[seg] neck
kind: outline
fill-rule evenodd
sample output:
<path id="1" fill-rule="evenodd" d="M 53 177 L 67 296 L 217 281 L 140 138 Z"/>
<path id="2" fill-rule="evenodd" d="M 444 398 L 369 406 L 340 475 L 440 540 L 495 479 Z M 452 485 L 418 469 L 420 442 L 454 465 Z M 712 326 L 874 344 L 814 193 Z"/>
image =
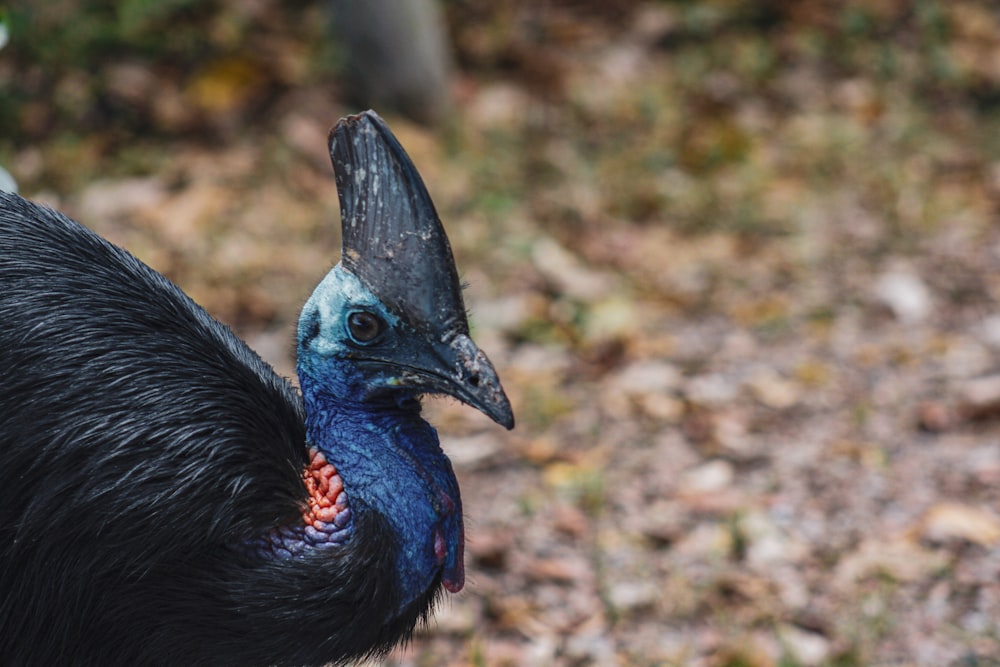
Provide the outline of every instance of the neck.
<path id="1" fill-rule="evenodd" d="M 300 367 L 299 374 L 306 410 L 307 436 L 311 445 L 319 449 L 340 473 L 346 493 L 354 513 L 377 512 L 392 527 L 397 544 L 397 568 L 402 606 L 406 605 L 435 586 L 439 576 L 449 590 L 460 590 L 463 579 L 463 531 L 459 490 L 451 465 L 441 449 L 435 430 L 419 416 L 419 403 L 411 393 L 367 401 L 331 394 Z"/>

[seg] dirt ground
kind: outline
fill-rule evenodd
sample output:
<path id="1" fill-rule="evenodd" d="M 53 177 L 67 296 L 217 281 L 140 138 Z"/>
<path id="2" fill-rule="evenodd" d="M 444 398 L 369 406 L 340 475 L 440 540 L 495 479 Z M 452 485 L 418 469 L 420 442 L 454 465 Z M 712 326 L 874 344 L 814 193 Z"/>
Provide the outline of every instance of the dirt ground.
<path id="1" fill-rule="evenodd" d="M 406 647 L 374 665 L 589 665 L 719 667 L 875 666 L 980 667 L 1000 664 L 1000 14 L 987 2 L 770 3 L 578 2 L 448 3 L 456 65 L 454 118 L 435 130 L 384 114 L 422 173 L 452 239 L 476 337 L 499 370 L 519 423 L 509 434 L 462 405 L 429 399 L 427 409 L 459 474 L 467 518 L 467 584 Z M 95 72 L 14 70 L 0 51 L 0 85 L 21 90 L 21 139 L 0 138 L 0 158 L 27 196 L 55 205 L 166 273 L 288 376 L 294 375 L 292 335 L 298 307 L 339 255 L 337 200 L 326 148 L 326 131 L 349 107 L 331 71 L 309 65 L 323 48 L 293 32 L 296 20 L 317 16 L 315 6 L 251 4 L 218 2 L 215 29 L 234 14 L 251 26 L 270 15 L 255 48 L 285 59 L 255 78 L 239 66 L 246 53 L 219 37 L 225 59 L 185 72 L 147 56 L 103 62 Z"/>

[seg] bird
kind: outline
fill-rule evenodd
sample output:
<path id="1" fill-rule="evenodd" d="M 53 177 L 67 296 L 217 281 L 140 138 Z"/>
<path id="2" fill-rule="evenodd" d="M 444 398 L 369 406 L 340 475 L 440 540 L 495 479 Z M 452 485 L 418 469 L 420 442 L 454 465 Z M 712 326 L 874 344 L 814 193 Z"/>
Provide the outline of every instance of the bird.
<path id="1" fill-rule="evenodd" d="M 513 412 L 494 366 L 472 339 L 455 261 L 442 223 L 417 169 L 385 122 L 371 110 L 342 118 L 330 132 L 329 145 L 341 213 L 343 252 L 303 305 L 296 332 L 298 388 L 280 376 L 226 326 L 212 317 L 165 277 L 72 219 L 12 193 L 0 196 L 0 665 L 342 665 L 384 653 L 407 639 L 445 594 L 463 589 L 464 527 L 458 482 L 434 428 L 421 415 L 422 396 L 442 393 L 477 409 L 508 429 L 514 426 Z"/>

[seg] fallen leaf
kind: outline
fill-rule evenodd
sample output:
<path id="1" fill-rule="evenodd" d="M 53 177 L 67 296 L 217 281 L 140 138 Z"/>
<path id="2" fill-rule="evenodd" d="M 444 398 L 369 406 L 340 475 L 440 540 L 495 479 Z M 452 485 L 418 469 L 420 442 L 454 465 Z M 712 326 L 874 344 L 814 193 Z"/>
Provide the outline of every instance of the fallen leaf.
<path id="1" fill-rule="evenodd" d="M 774 371 L 769 370 L 758 372 L 747 382 L 747 386 L 754 398 L 767 407 L 777 410 L 783 410 L 791 407 L 799 402 L 802 392 L 801 388 L 796 382 L 783 378 Z"/>
<path id="2" fill-rule="evenodd" d="M 992 375 L 966 381 L 957 389 L 958 401 L 958 409 L 962 416 L 968 419 L 977 419 L 1000 415 L 1000 375 Z"/>
<path id="3" fill-rule="evenodd" d="M 856 550 L 841 559 L 837 566 L 834 577 L 840 586 L 846 586 L 871 576 L 880 575 L 899 581 L 915 581 L 946 565 L 946 556 L 925 548 L 907 538 L 895 538 L 887 540 L 876 538 L 869 538 L 858 546 Z"/>
<path id="4" fill-rule="evenodd" d="M 987 547 L 1000 543 L 1000 519 L 993 511 L 955 502 L 942 502 L 932 507 L 922 518 L 916 530 L 922 538 L 931 542 L 939 543 L 957 539 L 964 540 Z"/>
<path id="5" fill-rule="evenodd" d="M 932 308 L 932 299 L 930 291 L 921 278 L 913 271 L 903 268 L 889 270 L 878 277 L 875 287 L 875 296 L 884 305 L 888 307 L 898 321 L 904 324 L 914 324 L 924 320 L 929 316 Z"/>

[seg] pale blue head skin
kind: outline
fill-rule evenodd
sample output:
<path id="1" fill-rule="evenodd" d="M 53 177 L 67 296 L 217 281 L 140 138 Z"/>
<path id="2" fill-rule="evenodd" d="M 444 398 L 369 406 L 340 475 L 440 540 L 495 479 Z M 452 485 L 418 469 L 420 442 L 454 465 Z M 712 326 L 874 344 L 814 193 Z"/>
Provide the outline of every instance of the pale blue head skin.
<path id="1" fill-rule="evenodd" d="M 403 608 L 426 591 L 440 571 L 447 589 L 460 590 L 463 577 L 463 528 L 458 485 L 450 463 L 440 447 L 436 432 L 419 414 L 418 392 L 402 379 L 407 371 L 382 360 L 421 343 L 420 335 L 387 308 L 355 276 L 338 264 L 319 284 L 303 308 L 298 331 L 298 374 L 306 407 L 308 439 L 339 469 L 354 515 L 373 510 L 380 512 L 394 529 L 400 548 L 397 564 Z M 367 344 L 353 340 L 347 317 L 356 310 L 375 314 L 387 325 L 379 338 Z"/>

